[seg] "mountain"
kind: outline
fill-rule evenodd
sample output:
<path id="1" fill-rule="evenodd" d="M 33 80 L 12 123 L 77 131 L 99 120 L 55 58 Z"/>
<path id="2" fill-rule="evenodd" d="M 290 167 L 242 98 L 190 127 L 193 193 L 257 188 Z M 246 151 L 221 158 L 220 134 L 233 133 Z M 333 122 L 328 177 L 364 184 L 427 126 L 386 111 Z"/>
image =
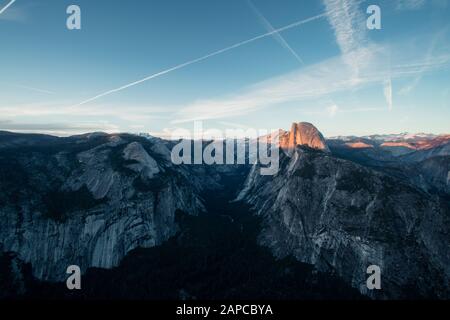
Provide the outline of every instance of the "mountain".
<path id="1" fill-rule="evenodd" d="M 256 239 L 259 232 L 260 219 L 252 213 L 245 204 L 238 202 L 230 202 L 236 188 L 240 187 L 243 170 L 241 167 L 234 176 L 230 176 L 220 183 L 225 187 L 218 192 L 206 192 L 205 197 L 205 212 L 198 215 L 191 215 L 178 211 L 176 217 L 178 232 L 162 244 L 147 248 L 139 247 L 127 253 L 118 266 L 109 269 L 97 268 L 88 268 L 82 278 L 82 290 L 67 291 L 65 282 L 56 282 L 42 281 L 32 276 L 32 266 L 21 261 L 17 254 L 11 253 L 0 254 L 0 298 L 9 298 L 91 300 L 105 299 L 200 300 L 230 300 L 281 299 L 285 300 L 302 299 L 332 299 L 337 296 L 341 299 L 367 299 L 335 275 L 318 272 L 313 266 L 301 263 L 290 257 L 283 259 L 275 259 L 269 250 L 258 245 Z"/>
<path id="2" fill-rule="evenodd" d="M 409 161 L 420 161 L 435 156 L 445 156 L 450 155 L 450 135 L 442 135 L 420 134 L 416 135 L 410 134 L 402 134 L 400 135 L 376 135 L 359 137 L 351 136 L 344 136 L 327 139 L 327 142 L 335 152 L 348 153 L 355 153 L 364 154 L 364 156 L 373 160 L 386 161 L 394 160 Z"/>
<path id="3" fill-rule="evenodd" d="M 278 173 L 272 176 L 260 176 L 260 165 L 174 165 L 171 160 L 171 150 L 177 142 L 147 136 L 95 133 L 64 138 L 0 132 L 0 269 L 5 281 L 0 281 L 0 291 L 11 292 L 13 296 L 41 297 L 171 299 L 284 298 L 361 298 L 361 294 L 377 299 L 396 298 L 449 298 L 450 256 L 448 245 L 450 238 L 449 165 L 446 140 L 442 137 L 420 137 L 428 142 L 407 153 L 386 151 L 381 138 L 359 137 L 326 140 L 312 123 L 293 123 L 290 131 L 281 131 L 261 139 L 279 138 L 280 160 Z M 80 293 L 68 293 L 65 287 L 66 267 L 73 264 L 79 265 L 89 289 Z M 382 272 L 382 291 L 368 291 L 366 268 L 372 264 L 380 265 Z"/>
<path id="4" fill-rule="evenodd" d="M 302 145 L 307 146 L 311 148 L 320 150 L 329 151 L 329 149 L 326 143 L 325 139 L 318 129 L 313 125 L 309 123 L 303 122 L 298 123 L 293 123 L 289 132 L 282 132 L 279 137 L 280 145 L 281 148 L 289 151 L 293 151 L 298 145 Z"/>
<path id="5" fill-rule="evenodd" d="M 107 298 L 124 299 L 283 299 L 318 299 L 331 298 L 336 294 L 345 299 L 363 299 L 361 295 L 336 276 L 318 272 L 311 266 L 290 258 L 279 260 L 274 258 L 270 251 L 257 245 L 256 238 L 259 232 L 259 219 L 242 203 L 231 202 L 248 174 L 249 166 L 208 166 L 204 165 L 176 166 L 171 163 L 170 150 L 175 143 L 151 137 L 147 138 L 131 135 L 90 134 L 65 138 L 37 139 L 33 136 L 11 134 L 14 144 L 6 138 L 0 152 L 0 249 L 0 298 L 91 299 Z M 83 271 L 82 288 L 80 292 L 67 290 L 65 283 L 67 265 L 78 264 Z"/>
<path id="6" fill-rule="evenodd" d="M 23 261 L 32 264 L 34 277 L 46 280 L 60 280 L 65 278 L 65 269 L 68 265 L 77 264 L 84 270 L 90 267 L 110 268 L 117 265 L 128 252 L 137 247 L 149 247 L 161 244 L 176 233 L 178 228 L 175 222 L 175 210 L 182 210 L 191 214 L 197 214 L 204 209 L 198 196 L 194 191 L 193 180 L 183 168 L 173 166 L 170 160 L 170 151 L 164 142 L 152 142 L 147 139 L 125 134 L 119 135 L 96 134 L 63 138 L 39 137 L 13 134 L 12 140 L 0 134 L 0 243 L 1 252 L 16 252 Z"/>
<path id="7" fill-rule="evenodd" d="M 450 160 L 450 135 L 412 134 L 402 134 L 400 135 L 381 135 L 361 137 L 340 137 L 328 139 L 327 142 L 331 151 L 335 156 L 352 161 L 388 174 L 405 182 L 420 188 L 426 192 L 438 194 L 446 196 L 450 196 L 450 185 L 448 178 L 450 170 L 449 164 Z"/>
<path id="8" fill-rule="evenodd" d="M 408 176 L 411 179 L 412 183 L 418 186 L 422 189 L 432 194 L 439 194 L 449 199 L 450 199 L 450 156 L 435 156 L 419 162 L 410 167 Z"/>
<path id="9" fill-rule="evenodd" d="M 448 203 L 430 196 L 389 176 L 346 160 L 336 158 L 327 153 L 299 145 L 290 156 L 282 154 L 279 174 L 272 176 L 261 176 L 257 174 L 258 170 L 252 170 L 238 199 L 249 204 L 262 219 L 262 229 L 258 238 L 260 244 L 271 249 L 274 255 L 280 258 L 292 255 L 300 261 L 312 264 L 322 271 L 334 272 L 364 294 L 379 298 L 429 297 L 449 298 L 450 294 L 449 282 L 450 274 L 450 253 L 447 245 L 450 241 L 450 212 Z M 379 292 L 369 291 L 366 286 L 366 268 L 373 264 L 381 266 L 384 289 Z"/>

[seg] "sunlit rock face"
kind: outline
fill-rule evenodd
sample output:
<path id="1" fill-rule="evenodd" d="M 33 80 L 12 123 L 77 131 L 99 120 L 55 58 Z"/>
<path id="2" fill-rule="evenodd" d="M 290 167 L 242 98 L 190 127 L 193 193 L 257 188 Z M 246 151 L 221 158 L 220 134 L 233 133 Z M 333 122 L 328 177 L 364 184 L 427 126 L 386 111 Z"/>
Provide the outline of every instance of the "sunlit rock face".
<path id="1" fill-rule="evenodd" d="M 299 123 L 293 123 L 289 132 L 285 132 L 279 136 L 280 143 L 280 147 L 285 150 L 292 151 L 294 150 L 296 146 L 301 145 L 307 146 L 311 148 L 325 151 L 329 153 L 329 149 L 323 136 L 317 128 L 313 125 L 304 121 Z"/>
<path id="2" fill-rule="evenodd" d="M 373 146 L 368 144 L 361 141 L 357 141 L 359 142 L 352 142 L 346 143 L 344 144 L 350 148 L 356 149 L 360 149 L 373 148 Z"/>
<path id="3" fill-rule="evenodd" d="M 450 297 L 448 284 L 450 279 L 450 251 L 448 247 L 450 240 L 450 210 L 447 202 L 441 201 L 393 178 L 352 162 L 336 158 L 328 153 L 298 145 L 289 157 L 282 154 L 279 173 L 274 176 L 259 176 L 257 166 L 251 171 L 244 188 L 238 198 L 250 204 L 264 222 L 259 238 L 259 243 L 270 248 L 278 258 L 293 255 L 300 261 L 313 264 L 320 270 L 334 272 L 362 293 L 377 298 L 395 298 L 406 297 L 413 292 L 426 296 Z M 366 284 L 366 268 L 373 264 L 381 267 L 383 290 L 368 291 Z"/>

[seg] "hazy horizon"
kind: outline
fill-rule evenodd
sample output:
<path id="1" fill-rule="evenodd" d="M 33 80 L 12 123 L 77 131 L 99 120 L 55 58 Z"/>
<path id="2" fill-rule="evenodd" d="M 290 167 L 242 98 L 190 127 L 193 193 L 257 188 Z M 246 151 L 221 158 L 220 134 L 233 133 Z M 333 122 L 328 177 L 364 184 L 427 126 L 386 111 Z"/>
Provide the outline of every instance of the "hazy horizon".
<path id="1" fill-rule="evenodd" d="M 34 131 L 18 130 L 8 130 L 0 129 L 0 132 L 7 132 L 21 134 L 28 134 L 47 135 L 64 138 L 65 137 L 84 135 L 99 133 L 111 135 L 120 134 L 145 135 L 149 135 L 158 138 L 169 140 L 171 139 L 169 132 L 167 135 L 162 135 L 152 134 L 152 132 L 138 131 L 118 131 L 114 132 L 98 131 L 89 131 L 71 134 L 60 134 L 53 132 Z M 374 133 L 361 135 L 347 134 L 336 135 L 330 136 L 324 135 L 325 139 L 330 139 L 342 137 L 348 137 L 352 136 L 359 137 L 364 137 L 380 135 L 382 136 L 397 135 L 423 135 L 442 136 L 446 136 L 450 135 L 449 132 L 436 133 L 432 132 L 393 132 L 389 133 Z M 268 132 L 273 132 L 277 130 L 281 130 L 290 131 L 290 126 L 285 128 L 281 128 L 270 130 Z M 187 129 L 191 132 L 194 131 Z"/>

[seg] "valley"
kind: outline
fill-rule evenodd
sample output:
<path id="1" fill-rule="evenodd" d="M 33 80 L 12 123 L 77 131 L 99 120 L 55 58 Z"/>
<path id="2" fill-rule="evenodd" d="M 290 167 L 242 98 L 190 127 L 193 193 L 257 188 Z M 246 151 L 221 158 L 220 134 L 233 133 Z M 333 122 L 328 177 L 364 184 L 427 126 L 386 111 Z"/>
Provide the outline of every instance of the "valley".
<path id="1" fill-rule="evenodd" d="M 151 248 L 136 248 L 129 252 L 118 266 L 110 269 L 89 268 L 82 278 L 83 290 L 68 291 L 64 283 L 40 281 L 32 277 L 31 266 L 15 260 L 7 262 L 4 257 L 2 268 L 8 270 L 10 279 L 21 279 L 11 288 L 1 288 L 1 292 L 16 292 L 8 298 L 58 299 L 122 299 L 183 300 L 272 299 L 279 300 L 310 299 L 332 299 L 337 296 L 341 299 L 365 299 L 356 290 L 350 287 L 333 274 L 319 272 L 310 265 L 298 262 L 292 256 L 281 259 L 275 259 L 269 250 L 258 245 L 257 241 L 261 220 L 253 214 L 250 208 L 242 202 L 234 202 L 236 187 L 244 182 L 246 168 L 221 177 L 221 189 L 203 193 L 206 211 L 195 217 L 179 210 L 176 215 L 176 220 L 179 225 L 179 232 L 161 245 Z M 16 262 L 23 267 L 24 274 L 10 275 L 18 268 L 12 268 Z"/>
<path id="2" fill-rule="evenodd" d="M 76 299 L 182 299 L 359 299 L 444 298 L 449 296 L 450 254 L 448 249 L 450 217 L 447 176 L 448 156 L 445 141 L 421 154 L 418 161 L 409 153 L 407 162 L 381 152 L 368 154 L 364 148 L 348 149 L 337 141 L 326 140 L 311 123 L 293 123 L 290 132 L 279 131 L 280 145 L 279 172 L 272 176 L 260 175 L 260 165 L 176 165 L 171 162 L 170 151 L 177 142 L 128 134 L 111 135 L 98 133 L 62 138 L 40 135 L 0 133 L 0 239 L 3 298 Z M 70 265 L 79 265 L 82 272 L 82 290 L 67 291 L 65 269 Z M 366 268 L 375 264 L 381 267 L 382 290 L 368 290 Z"/>

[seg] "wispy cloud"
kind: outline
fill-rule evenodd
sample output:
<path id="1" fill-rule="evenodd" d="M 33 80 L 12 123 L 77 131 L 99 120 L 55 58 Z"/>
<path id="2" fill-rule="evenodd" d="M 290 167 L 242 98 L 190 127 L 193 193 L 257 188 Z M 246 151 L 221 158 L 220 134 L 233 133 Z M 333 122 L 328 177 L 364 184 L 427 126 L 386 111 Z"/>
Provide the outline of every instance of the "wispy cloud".
<path id="1" fill-rule="evenodd" d="M 25 89 L 36 92 L 41 93 L 49 94 L 52 95 L 56 94 L 55 92 L 47 90 L 34 87 L 22 85 L 16 85 L 16 87 Z"/>
<path id="2" fill-rule="evenodd" d="M 172 123 L 180 123 L 198 120 L 216 119 L 246 114 L 264 107 L 277 105 L 287 102 L 328 97 L 334 93 L 357 89 L 374 83 L 386 84 L 386 95 L 391 109 L 392 105 L 392 84 L 390 79 L 415 76 L 419 72 L 429 72 L 450 65 L 450 54 L 434 57 L 429 61 L 418 61 L 408 64 L 385 64 L 391 52 L 382 47 L 372 45 L 361 50 L 365 52 L 372 52 L 371 59 L 360 60 L 358 76 L 354 75 L 353 67 L 347 63 L 348 56 L 342 55 L 282 76 L 253 85 L 235 94 L 212 100 L 200 100 L 190 104 L 180 110 Z M 397 51 L 402 51 L 399 47 Z"/>
<path id="3" fill-rule="evenodd" d="M 322 116 L 326 116 L 332 118 L 341 113 L 355 113 L 376 112 L 382 112 L 386 110 L 385 108 L 376 108 L 372 107 L 362 108 L 354 108 L 346 109 L 338 108 L 340 107 L 335 104 L 333 104 L 321 110 L 308 110 L 302 111 L 302 114 L 311 115 Z"/>
<path id="4" fill-rule="evenodd" d="M 105 119 L 106 118 L 114 118 L 131 122 L 137 122 L 148 121 L 154 119 L 166 118 L 169 113 L 174 112 L 168 107 L 162 107 L 141 105 L 133 106 L 127 105 L 126 107 L 119 105 L 107 105 L 85 106 L 69 106 L 64 102 L 53 102 L 51 103 L 45 102 L 43 103 L 27 104 L 14 106 L 0 105 L 0 115 L 5 115 L 9 118 L 15 118 L 32 117 L 37 118 L 41 117 L 45 118 L 52 117 L 88 117 Z"/>
<path id="5" fill-rule="evenodd" d="M 388 107 L 389 110 L 392 110 L 393 106 L 393 96 L 392 83 L 392 79 L 389 77 L 384 83 L 384 88 L 383 93 L 384 91 L 384 96 L 386 100 Z"/>
<path id="6" fill-rule="evenodd" d="M 334 117 L 337 113 L 339 111 L 339 107 L 335 104 L 332 105 L 326 108 L 326 110 L 329 117 Z"/>
<path id="7" fill-rule="evenodd" d="M 397 0 L 396 3 L 396 9 L 399 10 L 415 10 L 419 9 L 424 6 L 424 4 L 427 2 L 424 0 Z"/>
<path id="8" fill-rule="evenodd" d="M 288 43 L 284 38 L 279 32 L 274 32 L 273 36 L 281 45 L 283 47 L 294 56 L 294 57 L 299 63 L 303 65 L 304 63 L 303 59 L 297 53 Z M 274 27 L 272 25 L 265 17 L 256 7 L 252 2 L 251 0 L 247 0 L 247 2 L 250 7 L 255 14 L 266 29 L 266 31 L 271 32 L 275 31 Z"/>
<path id="9" fill-rule="evenodd" d="M 281 32 L 324 18 L 328 18 L 331 22 L 336 31 L 336 35 L 338 38 L 338 42 L 348 63 L 356 67 L 362 60 L 367 59 L 370 55 L 370 51 L 361 49 L 357 43 L 363 44 L 363 38 L 359 33 L 358 28 L 366 24 L 357 22 L 362 18 L 358 10 L 358 6 L 367 0 L 354 1 L 348 0 L 325 0 L 327 12 L 303 19 L 276 29 L 270 26 L 270 31 L 265 33 L 229 46 L 200 57 L 172 67 L 148 76 L 144 78 L 107 91 L 85 100 L 75 105 L 78 106 L 86 104 L 112 94 L 140 84 L 150 80 L 189 66 L 256 41 L 271 36 L 280 36 Z M 288 43 L 284 41 L 285 46 Z M 345 22 L 340 22 L 340 19 Z"/>
<path id="10" fill-rule="evenodd" d="M 94 106 L 80 106 L 76 107 L 67 105 L 67 101 L 56 101 L 54 102 L 47 102 L 27 104 L 21 104 L 14 106 L 4 105 L 0 105 L 0 114 L 7 114 L 14 117 L 23 116 L 48 116 L 67 115 L 76 116 L 80 115 L 93 116 L 116 116 L 128 113 L 139 113 L 140 118 L 149 115 L 157 115 L 171 112 L 171 109 L 163 106 L 160 107 L 156 106 L 138 105 L 134 106 L 122 105 L 102 105 L 98 104 Z"/>
<path id="11" fill-rule="evenodd" d="M 0 130 L 4 130 L 11 131 L 29 133 L 37 133 L 50 134 L 60 136 L 64 136 L 83 133 L 95 131 L 102 131 L 108 133 L 119 132 L 118 127 L 105 121 L 93 122 L 84 122 L 75 124 L 71 122 L 49 123 L 37 123 L 17 122 L 9 120 L 0 120 Z"/>
<path id="12" fill-rule="evenodd" d="M 359 69 L 359 65 L 365 63 L 365 60 L 370 59 L 370 54 L 366 49 L 370 44 L 367 36 L 367 32 L 365 22 L 365 18 L 359 7 L 363 1 L 345 0 L 323 0 L 325 7 L 328 21 L 334 32 L 337 43 L 348 64 L 353 68 L 355 76 L 357 76 Z"/>
<path id="13" fill-rule="evenodd" d="M 339 113 L 349 113 L 366 112 L 383 111 L 386 109 L 382 108 L 366 107 L 368 108 L 359 108 L 345 109 L 341 109 L 340 108 Z"/>
<path id="14" fill-rule="evenodd" d="M 249 126 L 234 122 L 220 121 L 218 121 L 218 123 L 226 127 L 231 128 L 245 129 L 249 129 L 250 128 Z"/>
<path id="15" fill-rule="evenodd" d="M 325 7 L 328 20 L 335 34 L 337 44 L 338 44 L 343 54 L 347 54 L 358 49 L 367 44 L 365 20 L 364 16 L 359 8 L 360 1 L 348 0 L 323 0 Z"/>
<path id="16" fill-rule="evenodd" d="M 326 10 L 329 23 L 334 31 L 337 43 L 348 65 L 352 68 L 353 72 L 352 76 L 359 80 L 361 67 L 372 61 L 376 57 L 369 51 L 372 45 L 367 34 L 367 30 L 365 22 L 365 17 L 359 6 L 361 2 L 350 0 L 323 0 Z M 384 80 L 384 94 L 389 110 L 392 110 L 393 104 L 392 79 L 388 71 Z M 386 67 L 390 70 L 390 64 Z"/>
<path id="17" fill-rule="evenodd" d="M 405 86 L 400 89 L 398 93 L 401 95 L 407 95 L 415 89 L 419 84 L 422 79 L 423 75 L 426 70 L 426 64 L 432 63 L 434 58 L 433 54 L 436 48 L 437 44 L 441 42 L 444 38 L 444 37 L 448 30 L 448 26 L 439 32 L 434 35 L 426 53 L 425 58 L 426 63 L 421 70 L 417 73 L 417 75 L 412 81 Z"/>

